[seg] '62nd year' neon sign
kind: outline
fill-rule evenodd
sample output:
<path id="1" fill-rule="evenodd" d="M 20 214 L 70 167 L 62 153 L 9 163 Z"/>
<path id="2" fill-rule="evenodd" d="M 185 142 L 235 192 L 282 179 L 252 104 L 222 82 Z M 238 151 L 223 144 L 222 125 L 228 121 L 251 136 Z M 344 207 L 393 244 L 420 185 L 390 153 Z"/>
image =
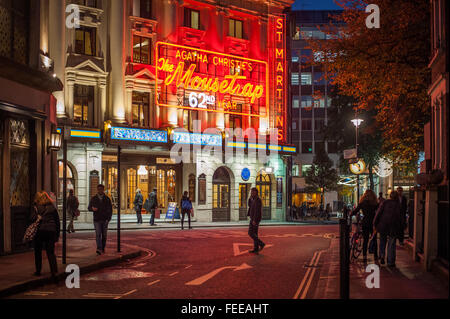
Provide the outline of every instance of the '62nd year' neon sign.
<path id="1" fill-rule="evenodd" d="M 158 99 L 156 103 L 160 106 L 173 107 L 185 109 L 195 109 L 203 111 L 233 114 L 258 117 L 268 117 L 269 94 L 268 89 L 268 64 L 264 61 L 255 60 L 196 48 L 161 42 L 157 42 L 156 47 L 156 57 L 157 65 L 156 70 Z"/>

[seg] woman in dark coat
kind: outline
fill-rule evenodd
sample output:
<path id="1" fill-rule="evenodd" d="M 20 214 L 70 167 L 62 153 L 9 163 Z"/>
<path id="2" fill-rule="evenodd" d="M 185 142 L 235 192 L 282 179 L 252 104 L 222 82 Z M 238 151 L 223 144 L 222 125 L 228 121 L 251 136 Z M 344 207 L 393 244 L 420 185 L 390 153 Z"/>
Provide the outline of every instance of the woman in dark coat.
<path id="1" fill-rule="evenodd" d="M 41 220 L 38 230 L 34 239 L 35 264 L 36 268 L 35 276 L 40 276 L 42 267 L 42 250 L 45 248 L 47 255 L 53 280 L 55 282 L 57 281 L 56 276 L 58 271 L 57 268 L 57 264 L 55 252 L 55 243 L 59 240 L 60 228 L 60 221 L 58 213 L 49 195 L 44 191 L 37 193 L 35 199 L 35 208 L 31 218 L 33 222 L 37 219 Z"/>
<path id="2" fill-rule="evenodd" d="M 403 231 L 403 226 L 401 212 L 401 207 L 399 201 L 397 192 L 393 191 L 390 195 L 390 199 L 384 201 L 378 210 L 374 220 L 374 226 L 380 234 L 380 263 L 384 264 L 386 245 L 387 243 L 387 263 L 389 267 L 395 267 L 396 251 L 396 239 L 400 238 Z"/>
<path id="3" fill-rule="evenodd" d="M 364 217 L 362 221 L 363 243 L 363 258 L 364 262 L 367 261 L 367 252 L 368 244 L 370 239 L 373 234 L 373 223 L 378 206 L 378 201 L 376 195 L 372 190 L 368 189 L 361 198 L 357 207 L 352 211 L 351 216 L 356 214 L 362 210 Z M 376 262 L 378 258 L 377 253 L 377 247 L 375 247 L 374 258 Z"/>
<path id="4" fill-rule="evenodd" d="M 181 219 L 181 226 L 182 230 L 184 229 L 183 224 L 184 226 L 184 220 L 186 213 L 188 217 L 188 225 L 189 229 L 192 229 L 191 224 L 191 223 L 192 203 L 188 195 L 188 193 L 189 192 L 185 191 L 181 200 L 180 204 L 181 212 L 182 212 Z"/>

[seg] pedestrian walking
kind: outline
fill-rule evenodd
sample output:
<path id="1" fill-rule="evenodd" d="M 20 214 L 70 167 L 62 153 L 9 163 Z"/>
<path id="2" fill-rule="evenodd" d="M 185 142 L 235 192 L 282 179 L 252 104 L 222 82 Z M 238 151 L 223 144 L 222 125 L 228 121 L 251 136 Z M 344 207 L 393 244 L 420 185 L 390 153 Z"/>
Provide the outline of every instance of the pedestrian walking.
<path id="1" fill-rule="evenodd" d="M 294 203 L 293 205 L 292 210 L 292 220 L 294 220 L 298 219 L 297 212 L 297 207 Z"/>
<path id="2" fill-rule="evenodd" d="M 69 218 L 69 222 L 68 227 L 67 229 L 68 233 L 73 233 L 75 232 L 74 225 L 74 219 L 79 216 L 79 212 L 78 207 L 79 209 L 79 203 L 78 198 L 74 195 L 74 191 L 75 190 L 71 189 L 69 191 L 69 195 L 67 199 L 67 210 Z"/>
<path id="3" fill-rule="evenodd" d="M 157 188 L 154 188 L 152 192 L 150 193 L 145 206 L 146 206 L 145 209 L 150 212 L 151 216 L 150 221 L 150 225 L 153 226 L 158 225 L 154 223 L 155 217 L 156 208 L 158 207 L 157 194 Z"/>
<path id="4" fill-rule="evenodd" d="M 265 243 L 261 241 L 258 237 L 258 233 L 259 225 L 261 221 L 262 217 L 262 202 L 258 194 L 258 188 L 251 188 L 251 196 L 248 201 L 248 216 L 250 217 L 250 221 L 248 235 L 253 239 L 254 243 L 254 249 L 249 252 L 257 254 L 265 247 Z"/>
<path id="5" fill-rule="evenodd" d="M 325 211 L 326 216 L 326 220 L 329 221 L 330 219 L 331 214 L 332 212 L 331 205 L 328 203 L 327 203 Z"/>
<path id="6" fill-rule="evenodd" d="M 324 209 L 323 204 L 320 204 L 317 216 L 317 221 L 319 222 L 322 216 L 323 217 L 324 215 Z"/>
<path id="7" fill-rule="evenodd" d="M 376 195 L 372 190 L 368 189 L 363 195 L 360 199 L 358 206 L 352 211 L 351 216 L 352 216 L 358 213 L 362 210 L 364 216 L 362 220 L 363 244 L 363 261 L 366 262 L 367 260 L 367 251 L 369 242 L 372 236 L 375 236 L 375 247 L 374 258 L 376 262 L 378 259 L 377 249 L 376 234 L 374 231 L 373 225 L 378 206 L 378 201 Z"/>
<path id="8" fill-rule="evenodd" d="M 137 221 L 138 224 L 142 224 L 142 212 L 143 200 L 143 196 L 140 189 L 137 189 L 136 192 L 135 198 L 133 203 L 135 211 L 136 211 Z"/>
<path id="9" fill-rule="evenodd" d="M 48 193 L 43 191 L 37 193 L 35 197 L 35 204 L 31 218 L 33 222 L 40 219 L 40 223 L 34 239 L 34 244 L 35 266 L 36 270 L 34 274 L 36 276 L 41 276 L 42 264 L 42 250 L 45 249 L 49 263 L 52 279 L 57 284 L 57 262 L 55 252 L 55 243 L 58 242 L 60 233 L 60 222 L 59 215 Z"/>
<path id="10" fill-rule="evenodd" d="M 397 192 L 393 191 L 390 195 L 390 199 L 384 201 L 383 204 L 379 207 L 375 217 L 373 226 L 380 235 L 380 242 L 379 255 L 381 264 L 385 264 L 386 246 L 387 244 L 387 265 L 390 267 L 395 267 L 396 251 L 396 240 L 400 237 L 403 230 L 403 224 L 401 212 L 401 206 L 399 201 Z"/>
<path id="11" fill-rule="evenodd" d="M 307 207 L 305 203 L 303 203 L 301 209 L 301 219 L 304 220 L 305 220 L 307 213 Z"/>
<path id="12" fill-rule="evenodd" d="M 381 205 L 385 200 L 384 196 L 383 198 L 383 193 L 381 192 L 379 193 L 378 202 L 379 206 L 381 206 Z"/>
<path id="13" fill-rule="evenodd" d="M 188 193 L 189 192 L 185 191 L 182 197 L 180 204 L 182 214 L 181 221 L 181 228 L 183 231 L 184 227 L 183 228 L 185 216 L 187 213 L 188 219 L 188 225 L 189 229 L 192 229 L 191 224 L 191 215 L 193 212 L 192 202 L 191 201 L 188 195 Z"/>
<path id="14" fill-rule="evenodd" d="M 404 242 L 404 233 L 407 227 L 407 208 L 408 206 L 407 199 L 403 194 L 403 188 L 401 187 L 397 187 L 398 198 L 400 205 L 400 211 L 402 219 L 403 229 L 402 233 L 400 235 L 399 239 L 399 243 L 403 246 Z"/>
<path id="15" fill-rule="evenodd" d="M 104 185 L 100 184 L 97 187 L 97 194 L 91 198 L 88 208 L 89 211 L 93 212 L 94 225 L 96 234 L 97 255 L 101 255 L 101 253 L 105 253 L 105 249 L 106 245 L 108 225 L 112 217 L 112 206 L 111 199 L 106 195 L 104 191 L 105 189 Z"/>

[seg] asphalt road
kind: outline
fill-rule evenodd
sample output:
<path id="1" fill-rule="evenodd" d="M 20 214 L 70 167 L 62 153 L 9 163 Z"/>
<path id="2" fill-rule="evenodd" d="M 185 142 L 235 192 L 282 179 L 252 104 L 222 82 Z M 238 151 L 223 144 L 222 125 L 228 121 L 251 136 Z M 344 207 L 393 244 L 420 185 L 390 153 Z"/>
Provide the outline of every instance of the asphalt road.
<path id="1" fill-rule="evenodd" d="M 81 276 L 79 289 L 68 289 L 63 281 L 57 285 L 49 285 L 13 296 L 9 298 L 28 299 L 78 298 L 95 299 L 201 299 L 205 298 L 220 299 L 302 299 L 313 298 L 320 272 L 321 252 L 329 248 L 332 236 L 337 236 L 338 226 L 317 225 L 319 226 L 273 226 L 260 228 L 260 236 L 267 246 L 259 255 L 249 254 L 248 250 L 252 248 L 252 240 L 248 237 L 246 227 L 183 230 L 161 230 L 127 231 L 122 233 L 122 244 L 137 246 L 146 251 L 145 256 L 125 263 Z M 94 241 L 94 232 L 71 235 L 81 238 L 90 238 Z M 116 240 L 115 233 L 111 232 L 108 241 Z"/>

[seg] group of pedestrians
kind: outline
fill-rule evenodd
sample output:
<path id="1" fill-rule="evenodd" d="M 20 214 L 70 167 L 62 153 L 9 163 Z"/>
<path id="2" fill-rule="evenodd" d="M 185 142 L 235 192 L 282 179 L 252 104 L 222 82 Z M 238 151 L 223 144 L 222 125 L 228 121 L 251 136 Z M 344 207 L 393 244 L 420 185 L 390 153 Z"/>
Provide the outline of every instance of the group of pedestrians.
<path id="1" fill-rule="evenodd" d="M 137 189 L 135 197 L 133 204 L 134 204 L 134 210 L 136 211 L 137 221 L 138 224 L 143 224 L 142 215 L 142 209 L 144 209 L 151 214 L 150 222 L 150 226 L 156 226 L 155 221 L 155 214 L 158 207 L 157 188 L 154 188 L 144 203 L 144 199 L 140 189 Z"/>
<path id="2" fill-rule="evenodd" d="M 403 189 L 399 186 L 396 191 L 391 192 L 388 199 L 383 198 L 383 194 L 380 193 L 378 199 L 372 190 L 367 190 L 361 198 L 356 208 L 351 212 L 351 216 L 358 214 L 361 210 L 363 213 L 362 225 L 363 241 L 363 260 L 367 262 L 367 253 L 369 242 L 372 242 L 375 261 L 385 265 L 386 249 L 387 251 L 387 266 L 391 267 L 395 267 L 396 255 L 396 247 L 397 239 L 402 246 L 404 238 L 404 233 L 406 226 L 407 200 L 403 193 Z M 378 248 L 377 234 L 380 234 L 379 250 Z"/>
<path id="3" fill-rule="evenodd" d="M 52 276 L 54 282 L 58 281 L 56 276 L 58 271 L 57 262 L 55 252 L 55 244 L 58 242 L 60 234 L 60 219 L 56 206 L 56 202 L 46 191 L 41 191 L 36 194 L 34 201 L 31 219 L 33 223 L 38 223 L 38 226 L 32 239 L 34 243 L 35 265 L 36 270 L 34 276 L 40 276 L 42 267 L 42 249 L 46 250 Z M 91 198 L 87 210 L 93 212 L 93 218 L 96 237 L 96 254 L 100 255 L 105 253 L 107 238 L 108 226 L 112 216 L 112 201 L 105 193 L 105 186 L 100 183 L 97 187 L 97 194 Z M 248 234 L 252 239 L 254 243 L 254 249 L 249 252 L 257 254 L 264 248 L 265 243 L 260 240 L 258 236 L 259 227 L 262 217 L 262 201 L 258 194 L 257 188 L 252 188 L 250 197 L 248 200 L 248 214 L 250 221 Z M 186 190 L 180 202 L 181 214 L 181 228 L 184 229 L 184 221 L 186 214 L 188 217 L 188 226 L 191 230 L 191 216 L 193 216 L 193 206 Z M 68 228 L 69 232 L 74 232 L 73 221 L 77 214 L 79 202 L 72 189 L 70 190 L 67 203 L 68 209 L 68 216 L 70 220 Z M 143 207 L 150 210 L 154 216 L 154 210 L 158 206 L 157 202 L 156 189 L 154 189 L 145 203 L 142 205 L 143 200 L 137 195 L 134 203 L 138 207 Z M 142 217 L 138 215 L 138 221 L 142 221 Z"/>
<path id="4" fill-rule="evenodd" d="M 297 207 L 294 203 L 292 209 L 292 220 L 299 220 L 297 219 L 304 220 L 308 216 L 316 216 L 318 221 L 322 220 L 321 219 L 330 221 L 332 211 L 331 206 L 328 202 L 324 210 L 323 204 L 322 204 L 318 207 L 311 206 L 309 207 L 304 203 L 302 203 L 302 205 Z"/>

